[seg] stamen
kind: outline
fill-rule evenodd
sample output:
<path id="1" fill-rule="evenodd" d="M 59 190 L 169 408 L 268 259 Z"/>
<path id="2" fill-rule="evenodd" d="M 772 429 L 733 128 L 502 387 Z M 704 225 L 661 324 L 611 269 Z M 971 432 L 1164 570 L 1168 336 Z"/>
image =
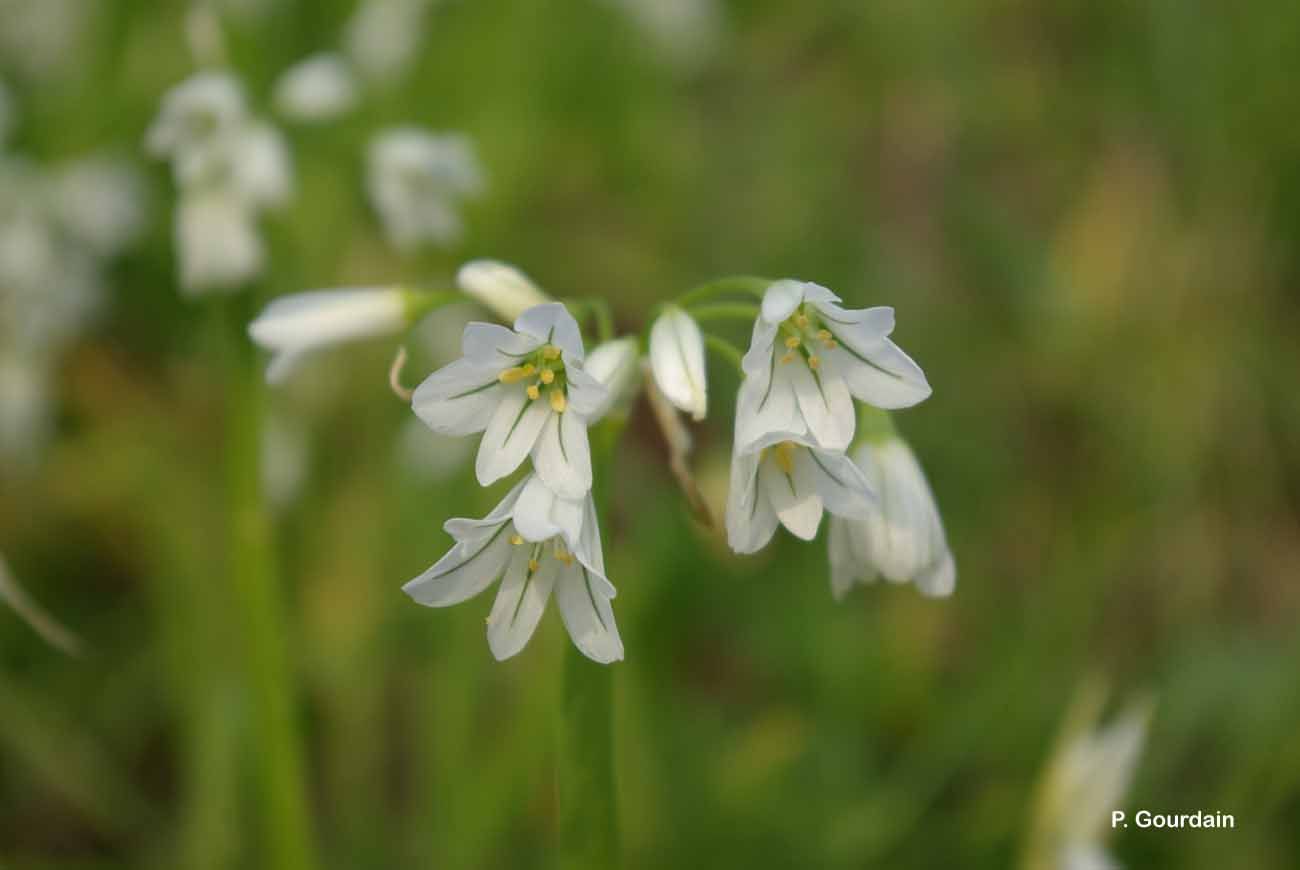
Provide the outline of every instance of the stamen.
<path id="1" fill-rule="evenodd" d="M 542 348 L 541 354 L 543 359 L 550 361 L 558 360 L 561 356 L 561 350 L 557 347 L 553 345 L 547 345 Z"/>
<path id="2" fill-rule="evenodd" d="M 499 381 L 504 384 L 511 384 L 516 383 L 532 375 L 537 369 L 530 363 L 522 366 L 514 367 L 503 370 L 499 375 Z"/>
<path id="3" fill-rule="evenodd" d="M 539 376 L 541 383 L 547 385 L 551 384 L 555 378 L 555 372 L 548 368 L 543 368 Z"/>
<path id="4" fill-rule="evenodd" d="M 537 400 L 540 396 L 540 390 L 537 384 L 532 384 L 527 387 L 526 392 L 530 400 Z"/>
<path id="5" fill-rule="evenodd" d="M 782 364 L 788 364 L 794 361 L 796 355 L 792 352 L 787 352 L 781 359 Z"/>
<path id="6" fill-rule="evenodd" d="M 808 360 L 808 364 L 811 369 L 815 370 L 819 369 L 820 365 L 820 358 L 814 354 L 809 356 Z"/>
<path id="7" fill-rule="evenodd" d="M 832 333 L 828 329 L 822 328 L 816 334 L 817 338 L 824 342 L 832 340 Z"/>
<path id="8" fill-rule="evenodd" d="M 829 350 L 833 350 L 838 347 L 838 343 L 836 339 L 832 338 L 824 341 L 824 346 Z"/>
<path id="9" fill-rule="evenodd" d="M 528 567 L 530 574 L 534 573 L 538 570 L 540 566 L 538 560 L 534 558 L 530 558 L 528 563 Z"/>
<path id="10" fill-rule="evenodd" d="M 807 329 L 810 325 L 810 321 L 806 314 L 800 311 L 794 318 L 795 324 L 801 329 Z"/>
<path id="11" fill-rule="evenodd" d="M 562 563 L 566 565 L 572 565 L 574 560 L 572 555 L 567 552 L 562 542 L 556 539 L 555 546 L 555 558 Z"/>
<path id="12" fill-rule="evenodd" d="M 775 446 L 774 452 L 775 460 L 783 472 L 788 475 L 793 474 L 793 455 L 797 445 L 789 441 L 784 441 Z"/>
<path id="13" fill-rule="evenodd" d="M 567 407 L 567 400 L 564 391 L 559 389 L 552 389 L 549 394 L 550 403 L 553 410 L 557 413 L 564 413 Z"/>
<path id="14" fill-rule="evenodd" d="M 520 534 L 516 533 L 510 537 L 510 543 L 515 546 L 519 546 L 523 544 L 524 540 Z"/>
<path id="15" fill-rule="evenodd" d="M 801 343 L 800 337 L 796 336 L 791 336 L 785 339 L 785 345 L 788 349 L 793 350 L 799 347 Z"/>

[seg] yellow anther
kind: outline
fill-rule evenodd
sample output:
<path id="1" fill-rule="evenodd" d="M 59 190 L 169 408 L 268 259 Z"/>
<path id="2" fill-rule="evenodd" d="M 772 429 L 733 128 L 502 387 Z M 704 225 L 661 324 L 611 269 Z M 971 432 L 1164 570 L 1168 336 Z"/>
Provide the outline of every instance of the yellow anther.
<path id="1" fill-rule="evenodd" d="M 542 370 L 539 377 L 542 384 L 548 385 L 554 382 L 555 376 L 555 372 L 549 368 Z"/>
<path id="2" fill-rule="evenodd" d="M 557 347 L 553 345 L 546 345 L 541 352 L 543 359 L 550 361 L 558 360 L 561 356 L 561 350 Z"/>
<path id="3" fill-rule="evenodd" d="M 790 475 L 793 473 L 793 458 L 797 445 L 789 441 L 784 441 L 775 446 L 774 451 L 774 456 L 778 465 L 785 474 Z"/>
<path id="4" fill-rule="evenodd" d="M 540 396 L 540 390 L 537 384 L 532 384 L 527 387 L 526 392 L 530 400 L 537 400 Z"/>
<path id="5" fill-rule="evenodd" d="M 838 346 L 838 342 L 833 338 L 824 341 L 824 346 L 829 350 L 835 350 Z"/>
<path id="6" fill-rule="evenodd" d="M 523 544 L 524 540 L 523 540 L 522 536 L 517 533 L 512 535 L 510 539 L 510 543 L 515 546 L 519 546 Z"/>
<path id="7" fill-rule="evenodd" d="M 557 413 L 564 413 L 567 407 L 567 400 L 564 391 L 557 389 L 552 389 L 549 394 L 550 403 L 553 410 Z"/>
<path id="8" fill-rule="evenodd" d="M 561 544 L 558 540 L 555 545 L 555 558 L 562 563 L 566 565 L 571 565 L 573 562 L 573 556 L 567 552 L 562 543 Z"/>
<path id="9" fill-rule="evenodd" d="M 787 352 L 781 359 L 782 364 L 788 364 L 794 361 L 796 355 L 791 352 Z"/>
<path id="10" fill-rule="evenodd" d="M 528 568 L 530 573 L 534 573 L 540 568 L 538 560 L 534 558 L 529 560 L 528 564 Z"/>
<path id="11" fill-rule="evenodd" d="M 805 329 L 809 327 L 810 323 L 809 318 L 803 313 L 801 312 L 794 317 L 795 324 L 801 329 Z"/>
<path id="12" fill-rule="evenodd" d="M 815 355 L 810 355 L 808 359 L 808 364 L 811 369 L 816 370 L 820 367 L 821 362 L 819 357 Z"/>
<path id="13" fill-rule="evenodd" d="M 503 370 L 499 375 L 499 382 L 506 384 L 511 384 L 516 383 L 532 375 L 536 369 L 531 363 L 523 366 L 514 367 Z"/>
<path id="14" fill-rule="evenodd" d="M 830 341 L 832 338 L 832 333 L 828 330 L 823 328 L 818 331 L 816 335 L 818 339 L 824 342 Z"/>
<path id="15" fill-rule="evenodd" d="M 793 350 L 799 347 L 801 343 L 801 339 L 797 336 L 790 336 L 785 339 L 785 345 L 788 349 Z"/>

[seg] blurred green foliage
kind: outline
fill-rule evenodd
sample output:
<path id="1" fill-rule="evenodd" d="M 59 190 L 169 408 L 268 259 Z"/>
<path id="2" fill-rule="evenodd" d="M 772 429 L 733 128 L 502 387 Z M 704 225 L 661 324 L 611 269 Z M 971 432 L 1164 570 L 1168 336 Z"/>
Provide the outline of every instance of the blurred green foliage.
<path id="1" fill-rule="evenodd" d="M 960 571 L 955 598 L 928 602 L 909 587 L 873 587 L 832 602 L 824 548 L 784 538 L 761 556 L 739 559 L 687 517 L 646 408 L 635 410 L 602 523 L 628 661 L 615 666 L 619 815 L 628 867 L 1007 867 L 1017 860 L 1036 782 L 1070 697 L 1088 676 L 1106 678 L 1120 697 L 1150 689 L 1158 705 L 1130 804 L 1155 810 L 1234 812 L 1233 832 L 1118 831 L 1113 850 L 1130 867 L 1291 869 L 1300 861 L 1300 403 L 1295 400 L 1300 245 L 1300 130 L 1294 106 L 1300 6 L 1290 2 L 1219 5 L 1197 1 L 727 2 L 719 41 L 693 66 L 671 63 L 612 2 L 449 0 L 433 9 L 426 45 L 413 72 L 340 125 L 291 129 L 300 192 L 270 229 L 275 267 L 263 293 L 401 279 L 439 284 L 470 256 L 510 259 L 558 295 L 606 294 L 625 329 L 639 329 L 653 304 L 716 275 L 741 272 L 818 280 L 853 302 L 896 306 L 899 341 L 927 370 L 935 396 L 898 418 L 936 488 Z M 114 269 L 111 308 L 61 368 L 59 431 L 38 474 L 1 480 L 0 548 L 31 592 L 83 636 L 88 652 L 73 660 L 48 649 L 11 615 L 0 614 L 0 865 L 13 868 L 260 867 L 263 851 L 249 771 L 258 761 L 224 541 L 221 336 L 211 306 L 178 298 L 170 240 L 171 182 L 156 165 L 152 235 Z M 389 347 L 372 346 L 315 359 L 272 408 L 305 430 L 310 449 L 306 492 L 278 516 L 278 540 L 319 849 L 328 867 L 545 867 L 554 846 L 554 733 L 564 633 L 552 613 L 522 656 L 494 663 L 482 637 L 488 598 L 440 612 L 414 606 L 398 588 L 445 551 L 444 519 L 483 513 L 500 493 L 479 491 L 467 466 L 441 481 L 412 473 L 399 448 L 408 413 L 384 388 Z M 184 3 L 82 3 L 82 48 L 56 80 L 14 85 L 23 121 L 10 146 L 49 161 L 104 145 L 135 154 L 162 92 L 192 70 L 183 35 Z M 468 132 L 478 146 L 492 189 L 466 213 L 467 237 L 453 250 L 403 259 L 385 245 L 362 193 L 364 143 L 379 126 L 408 122 Z M 352 3 L 280 0 L 265 17 L 229 21 L 233 65 L 262 104 L 278 71 L 337 40 Z M 732 374 L 715 364 L 711 420 L 699 430 L 699 475 L 718 501 L 725 490 Z"/>

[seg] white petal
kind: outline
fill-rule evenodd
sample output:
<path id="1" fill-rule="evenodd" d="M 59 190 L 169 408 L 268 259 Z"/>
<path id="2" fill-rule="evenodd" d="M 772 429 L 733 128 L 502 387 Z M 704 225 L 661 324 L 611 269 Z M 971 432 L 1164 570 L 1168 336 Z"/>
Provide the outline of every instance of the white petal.
<path id="1" fill-rule="evenodd" d="M 565 626 L 575 646 L 590 659 L 604 664 L 624 659 L 624 649 L 608 598 L 601 594 L 599 579 L 581 562 L 576 561 L 561 572 L 556 591 L 557 603 Z"/>
<path id="2" fill-rule="evenodd" d="M 481 485 L 486 486 L 514 472 L 531 451 L 552 411 L 544 399 L 530 400 L 519 385 L 501 392 L 501 400 L 488 424 L 476 458 L 476 474 Z"/>
<path id="3" fill-rule="evenodd" d="M 852 548 L 849 538 L 851 533 L 848 527 L 848 521 L 833 515 L 829 520 L 828 535 L 828 551 L 832 596 L 837 600 L 843 600 L 858 575 L 858 567 L 854 559 Z"/>
<path id="4" fill-rule="evenodd" d="M 737 453 L 733 454 L 726 517 L 729 546 L 737 553 L 753 553 L 765 546 L 770 540 L 778 524 L 778 520 L 767 498 L 758 491 L 758 469 L 760 458 L 758 453 Z"/>
<path id="5" fill-rule="evenodd" d="M 801 435 L 807 431 L 806 424 L 799 412 L 790 370 L 795 364 L 778 364 L 766 388 L 761 387 L 761 381 L 747 377 L 741 387 L 737 402 L 735 449 L 741 452 L 749 452 L 760 441 L 773 433 Z"/>
<path id="6" fill-rule="evenodd" d="M 493 260 L 475 260 L 463 265 L 457 273 L 456 282 L 462 291 L 491 310 L 505 321 L 513 321 L 530 308 L 547 302 L 548 298 L 523 272 L 511 265 Z"/>
<path id="7" fill-rule="evenodd" d="M 593 423 L 606 414 L 613 405 L 633 395 L 637 387 L 639 367 L 637 339 L 630 336 L 598 345 L 586 358 L 583 364 L 583 376 L 589 376 L 606 389 L 603 397 L 588 408 L 576 408 Z M 575 399 L 575 392 L 586 392 L 585 385 L 577 391 L 570 389 L 570 402 Z M 576 379 L 570 374 L 570 385 L 579 386 L 583 379 Z"/>
<path id="8" fill-rule="evenodd" d="M 403 586 L 403 590 L 418 603 L 434 607 L 454 605 L 478 594 L 500 576 L 515 549 L 511 543 L 510 523 L 506 522 L 498 525 L 492 533 L 479 540 L 458 542 L 445 556 L 429 569 Z"/>
<path id="9" fill-rule="evenodd" d="M 815 306 L 826 326 L 839 342 L 861 353 L 873 347 L 890 334 L 895 326 L 894 308 L 887 306 L 879 306 L 863 309 L 847 310 L 832 302 L 823 302 Z"/>
<path id="10" fill-rule="evenodd" d="M 580 330 L 576 321 L 562 303 L 547 303 L 532 307 L 522 313 L 515 321 L 515 330 L 559 347 L 563 352 L 566 363 L 571 360 L 581 362 L 584 357 L 583 347 Z"/>
<path id="11" fill-rule="evenodd" d="M 488 620 L 487 636 L 492 653 L 499 661 L 509 658 L 521 651 L 536 630 L 557 577 L 561 563 L 552 556 L 542 555 L 537 572 L 530 572 L 528 563 L 533 548 L 525 545 L 512 548 L 513 554 Z"/>
<path id="12" fill-rule="evenodd" d="M 308 354 L 300 351 L 291 352 L 285 351 L 274 355 L 266 369 L 265 376 L 268 383 L 274 385 L 284 383 Z"/>
<path id="13" fill-rule="evenodd" d="M 865 518 L 875 501 L 866 478 L 853 462 L 845 454 L 818 449 L 814 447 L 803 447 L 795 452 L 793 459 L 797 488 L 802 491 L 806 487 L 817 493 L 827 510 L 839 516 L 853 518 Z"/>
<path id="14" fill-rule="evenodd" d="M 453 518 L 444 523 L 444 530 L 458 541 L 480 540 L 495 531 L 498 525 L 509 520 L 528 480 L 527 478 L 517 483 L 486 517 L 479 519 Z"/>
<path id="15" fill-rule="evenodd" d="M 707 385 L 703 336 L 696 321 L 680 308 L 668 306 L 651 327 L 649 342 L 650 361 L 655 379 L 661 391 L 678 409 L 689 413 L 696 422 L 705 418 L 707 407 Z"/>
<path id="16" fill-rule="evenodd" d="M 790 317 L 803 301 L 805 284 L 797 280 L 786 279 L 772 283 L 765 291 L 761 307 L 761 319 L 769 324 L 778 324 Z"/>
<path id="17" fill-rule="evenodd" d="M 552 489 L 546 485 L 537 474 L 528 477 L 513 513 L 514 523 L 519 534 L 526 540 L 532 542 L 544 542 L 556 536 L 562 536 L 571 548 L 575 548 L 581 536 L 585 506 L 581 499 L 566 499 L 558 497 Z"/>
<path id="18" fill-rule="evenodd" d="M 946 597 L 951 595 L 955 589 L 956 577 L 955 561 L 950 553 L 945 552 L 942 558 L 915 578 L 916 585 L 920 592 L 931 597 Z"/>
<path id="19" fill-rule="evenodd" d="M 849 390 L 831 360 L 826 360 L 820 372 L 812 371 L 801 358 L 787 364 L 780 364 L 779 368 L 788 370 L 794 393 L 809 434 L 821 447 L 831 450 L 845 450 L 852 441 L 856 425 L 856 413 Z"/>
<path id="20" fill-rule="evenodd" d="M 560 496 L 571 499 L 580 499 L 589 492 L 592 482 L 591 458 L 586 421 L 575 410 L 562 413 L 550 413 L 532 451 L 534 466 L 544 482 Z"/>
<path id="21" fill-rule="evenodd" d="M 599 577 L 604 578 L 605 568 L 598 521 L 594 500 L 589 493 L 584 502 L 584 516 L 581 536 L 575 549 L 575 555 Z M 606 597 L 612 598 L 617 594 L 614 588 L 606 579 L 604 593 Z"/>
<path id="22" fill-rule="evenodd" d="M 498 379 L 499 371 L 493 366 L 484 366 L 465 359 L 460 359 L 436 371 L 417 387 L 412 396 L 412 409 L 435 432 L 448 435 L 465 435 L 484 430 L 488 425 L 507 392 L 520 392 L 507 389 Z"/>
<path id="23" fill-rule="evenodd" d="M 773 373 L 774 359 L 774 346 L 778 328 L 776 324 L 770 324 L 760 317 L 755 322 L 752 332 L 750 345 L 742 361 L 742 369 L 748 379 L 752 378 L 762 385 L 761 389 L 765 390 Z"/>
<path id="24" fill-rule="evenodd" d="M 577 364 L 570 364 L 565 367 L 568 382 L 567 397 L 569 409 L 588 420 L 593 420 L 608 402 L 610 394 L 607 388 L 585 370 L 585 364 L 581 367 Z"/>
<path id="25" fill-rule="evenodd" d="M 890 410 L 909 407 L 927 398 L 932 392 L 921 368 L 889 339 L 882 339 L 874 345 L 861 349 L 851 349 L 846 345 L 826 352 L 825 357 L 843 376 L 851 394 L 858 399 L 879 408 Z"/>
<path id="26" fill-rule="evenodd" d="M 541 344 L 534 337 L 519 334 L 502 325 L 480 322 L 472 322 L 466 325 L 462 337 L 462 353 L 464 357 L 479 364 L 494 366 L 502 370 L 519 365 L 523 359 Z"/>
<path id="27" fill-rule="evenodd" d="M 278 350 L 303 350 L 400 332 L 406 326 L 406 306 L 402 292 L 393 288 L 374 289 L 367 288 L 314 291 L 292 294 L 274 299 L 248 326 L 249 336 L 261 347 Z"/>
<path id="28" fill-rule="evenodd" d="M 758 474 L 760 497 L 765 497 L 779 520 L 792 534 L 804 540 L 814 539 L 823 511 L 823 505 L 814 492 L 799 490 L 795 476 L 781 470 L 774 459 L 769 457 L 760 462 Z"/>
<path id="29" fill-rule="evenodd" d="M 357 83 L 349 66 L 339 55 L 328 53 L 321 53 L 309 57 L 293 65 L 280 76 L 274 87 L 273 100 L 278 110 L 290 119 L 307 122 L 328 121 L 350 111 L 356 105 L 358 97 Z"/>

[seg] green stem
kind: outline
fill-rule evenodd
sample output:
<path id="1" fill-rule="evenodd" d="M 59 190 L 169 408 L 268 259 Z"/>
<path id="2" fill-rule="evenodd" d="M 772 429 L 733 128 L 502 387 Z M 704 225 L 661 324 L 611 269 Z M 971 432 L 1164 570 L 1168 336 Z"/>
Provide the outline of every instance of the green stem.
<path id="1" fill-rule="evenodd" d="M 683 307 L 710 300 L 722 295 L 744 295 L 761 300 L 767 287 L 773 282 L 769 279 L 755 276 L 728 276 L 693 288 L 675 299 L 676 304 Z"/>
<path id="2" fill-rule="evenodd" d="M 760 306 L 750 303 L 733 302 L 698 305 L 688 309 L 689 314 L 697 320 L 703 321 L 707 320 L 730 319 L 751 322 L 757 319 L 760 313 Z"/>
<path id="3" fill-rule="evenodd" d="M 888 412 L 863 403 L 858 403 L 857 426 L 857 439 L 861 441 L 880 442 L 896 437 L 897 433 L 893 422 L 892 415 Z"/>
<path id="4" fill-rule="evenodd" d="M 724 338 L 710 333 L 704 333 L 704 339 L 707 347 L 728 361 L 742 377 L 744 376 L 743 355 L 737 348 Z"/>
<path id="5" fill-rule="evenodd" d="M 281 870 L 308 870 L 316 865 L 304 779 L 303 751 L 295 715 L 295 695 L 278 569 L 269 514 L 261 490 L 261 440 L 264 388 L 259 358 L 244 332 L 252 294 L 230 300 L 226 312 L 228 395 L 227 465 L 231 530 L 229 565 L 236 603 L 243 622 L 244 663 L 254 709 L 255 749 L 265 837 L 266 865 Z"/>

